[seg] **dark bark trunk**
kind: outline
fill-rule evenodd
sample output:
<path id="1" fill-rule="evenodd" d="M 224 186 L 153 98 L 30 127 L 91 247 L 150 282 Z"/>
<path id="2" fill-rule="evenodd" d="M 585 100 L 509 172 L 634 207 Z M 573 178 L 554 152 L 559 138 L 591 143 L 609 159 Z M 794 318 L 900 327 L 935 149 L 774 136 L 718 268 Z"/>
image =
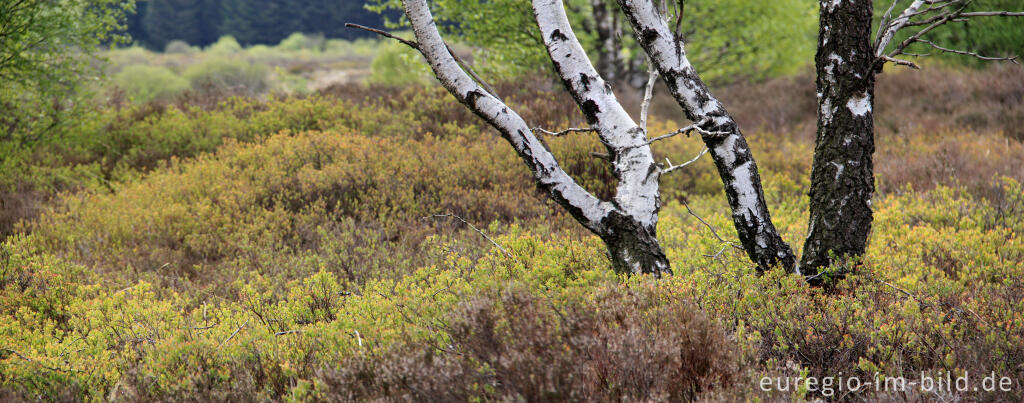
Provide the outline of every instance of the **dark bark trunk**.
<path id="1" fill-rule="evenodd" d="M 873 127 L 874 56 L 871 44 L 872 0 L 852 0 L 848 1 L 823 1 L 821 5 L 819 38 L 816 57 L 818 109 L 817 135 L 811 177 L 808 233 L 799 269 L 802 275 L 813 276 L 822 267 L 832 264 L 832 257 L 858 257 L 864 254 L 872 222 L 871 199 L 874 189 L 872 155 L 874 150 Z"/>
<path id="2" fill-rule="evenodd" d="M 656 236 L 656 229 L 654 224 L 646 225 L 616 211 L 612 211 L 602 222 L 607 228 L 601 236 L 609 251 L 615 271 L 619 273 L 634 273 L 653 274 L 659 277 L 663 274 L 671 275 L 670 263 L 661 248 Z"/>

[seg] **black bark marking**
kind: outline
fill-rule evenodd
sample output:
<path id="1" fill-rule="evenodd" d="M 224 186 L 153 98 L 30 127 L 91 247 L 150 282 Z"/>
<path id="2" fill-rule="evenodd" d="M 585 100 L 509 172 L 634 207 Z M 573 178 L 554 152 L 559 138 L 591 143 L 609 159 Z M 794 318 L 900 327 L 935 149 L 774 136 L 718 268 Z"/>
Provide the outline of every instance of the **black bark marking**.
<path id="1" fill-rule="evenodd" d="M 590 78 L 584 73 L 580 73 L 580 75 L 579 79 L 584 91 L 589 91 L 590 89 Z"/>
<path id="2" fill-rule="evenodd" d="M 654 41 L 659 37 L 659 33 L 655 29 L 651 28 L 645 28 L 641 33 L 640 38 L 642 43 L 645 47 L 652 46 Z"/>
<path id="3" fill-rule="evenodd" d="M 474 89 L 469 91 L 465 95 L 465 101 L 468 105 L 472 105 L 473 108 L 477 108 L 476 105 L 478 99 L 485 95 L 478 90 Z"/>
<path id="4" fill-rule="evenodd" d="M 598 105 L 595 101 L 589 99 L 584 102 L 581 106 L 583 110 L 584 114 L 590 117 L 595 117 L 602 111 Z"/>
<path id="5" fill-rule="evenodd" d="M 550 35 L 550 39 L 553 41 L 564 41 L 568 40 L 568 37 L 562 33 L 559 29 L 555 29 Z"/>

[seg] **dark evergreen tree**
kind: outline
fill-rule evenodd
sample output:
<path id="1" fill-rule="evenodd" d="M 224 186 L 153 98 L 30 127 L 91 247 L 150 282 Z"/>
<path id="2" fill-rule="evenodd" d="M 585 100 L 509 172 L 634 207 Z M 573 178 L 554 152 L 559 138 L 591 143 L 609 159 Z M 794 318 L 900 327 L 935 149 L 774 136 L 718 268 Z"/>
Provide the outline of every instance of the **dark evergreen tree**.
<path id="1" fill-rule="evenodd" d="M 202 0 L 150 0 L 142 21 L 145 27 L 146 43 L 151 48 L 161 50 L 172 40 L 181 40 L 191 44 L 200 44 L 203 39 L 203 34 L 199 24 L 199 18 L 202 4 Z"/>
<path id="2" fill-rule="evenodd" d="M 304 31 L 304 23 L 301 19 L 304 0 L 281 1 L 277 0 L 222 0 L 221 5 L 222 17 L 221 34 L 232 35 L 243 45 L 262 44 L 275 44 L 292 33 Z"/>
<path id="3" fill-rule="evenodd" d="M 222 9 L 221 0 L 200 0 L 201 6 L 198 22 L 201 33 L 202 39 L 197 45 L 205 46 L 218 40 L 221 35 L 222 17 Z"/>

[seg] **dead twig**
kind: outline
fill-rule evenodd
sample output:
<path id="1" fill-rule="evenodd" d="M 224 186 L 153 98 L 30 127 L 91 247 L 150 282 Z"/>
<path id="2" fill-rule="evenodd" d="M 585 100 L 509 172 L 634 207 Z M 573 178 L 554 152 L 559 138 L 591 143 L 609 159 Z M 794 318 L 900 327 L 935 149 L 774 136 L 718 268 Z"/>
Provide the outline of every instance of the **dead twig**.
<path id="1" fill-rule="evenodd" d="M 677 165 L 673 165 L 670 160 L 666 157 L 666 162 L 668 166 L 662 170 L 662 174 L 666 174 L 679 169 L 687 166 L 697 161 L 710 150 L 705 146 L 699 154 L 692 159 L 681 164 Z"/>
<path id="2" fill-rule="evenodd" d="M 504 254 L 518 263 L 521 263 L 516 257 L 501 245 L 471 223 L 459 216 L 451 213 L 444 214 L 437 214 L 430 216 L 433 218 L 454 218 L 460 221 L 464 224 L 468 226 L 483 237 L 502 252 Z"/>
<path id="3" fill-rule="evenodd" d="M 597 132 L 597 129 L 588 127 L 586 128 L 570 128 L 556 132 L 549 131 L 545 129 L 539 127 L 535 127 L 530 130 L 534 132 L 539 132 L 545 135 L 554 137 L 563 136 L 570 133 Z"/>
<path id="4" fill-rule="evenodd" d="M 237 335 L 243 327 L 244 327 L 249 323 L 249 319 L 247 319 L 244 323 L 235 330 L 228 338 L 224 340 L 217 346 L 216 350 L 220 350 L 222 346 L 223 346 Z"/>

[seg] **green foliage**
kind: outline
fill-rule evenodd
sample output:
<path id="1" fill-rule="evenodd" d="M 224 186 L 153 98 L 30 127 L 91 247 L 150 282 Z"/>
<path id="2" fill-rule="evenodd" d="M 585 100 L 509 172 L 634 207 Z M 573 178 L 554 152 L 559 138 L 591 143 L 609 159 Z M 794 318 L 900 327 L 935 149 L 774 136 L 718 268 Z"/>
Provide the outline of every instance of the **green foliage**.
<path id="1" fill-rule="evenodd" d="M 151 46 L 157 49 L 163 49 L 172 41 L 183 41 L 190 44 L 205 43 L 202 29 L 192 22 L 198 20 L 203 2 L 199 0 L 150 0 L 147 5 L 142 22 L 145 28 L 146 36 Z"/>
<path id="2" fill-rule="evenodd" d="M 229 35 L 226 35 L 221 37 L 214 43 L 205 49 L 210 53 L 215 55 L 226 56 L 242 51 L 242 47 L 234 37 Z"/>
<path id="3" fill-rule="evenodd" d="M 814 38 L 817 32 L 817 6 L 801 0 L 784 0 L 757 2 L 741 0 L 687 2 L 681 27 L 686 39 L 687 54 L 706 82 L 717 84 L 761 80 L 793 73 L 805 66 L 813 64 Z"/>
<path id="4" fill-rule="evenodd" d="M 269 85 L 267 77 L 270 71 L 266 66 L 226 56 L 213 56 L 188 67 L 183 74 L 191 83 L 192 87 L 198 90 L 213 92 L 254 96 L 261 94 L 267 90 Z"/>
<path id="5" fill-rule="evenodd" d="M 386 42 L 381 44 L 371 64 L 371 75 L 367 81 L 372 84 L 395 86 L 416 85 L 427 85 L 433 83 L 435 80 L 429 67 L 418 52 L 402 44 L 395 42 Z"/>
<path id="6" fill-rule="evenodd" d="M 132 0 L 26 0 L 0 3 L 0 101 L 0 142 L 30 143 L 45 137 L 54 137 L 67 122 L 79 116 L 88 102 L 88 94 L 83 92 L 98 75 L 96 59 L 98 47 L 103 44 L 124 41 L 124 37 L 115 33 L 121 28 L 125 12 L 135 7 Z"/>
<path id="7" fill-rule="evenodd" d="M 879 145 L 878 154 L 902 157 L 900 168 L 882 168 L 872 241 L 862 266 L 827 289 L 808 288 L 799 277 L 778 271 L 757 275 L 745 254 L 718 240 L 692 210 L 728 242 L 736 239 L 724 194 L 711 162 L 705 159 L 661 180 L 666 190 L 658 234 L 676 274 L 670 278 L 618 277 L 612 272 L 602 244 L 537 192 L 529 174 L 506 143 L 438 87 L 399 89 L 353 86 L 324 96 L 262 100 L 233 98 L 206 108 L 149 103 L 110 111 L 59 148 L 40 149 L 15 169 L 5 164 L 3 181 L 19 177 L 85 188 L 54 200 L 39 218 L 23 225 L 0 246 L 0 398 L 175 401 L 180 400 L 654 400 L 698 398 L 720 401 L 832 399 L 838 397 L 804 391 L 767 394 L 756 389 L 761 376 L 920 376 L 920 372 L 1002 373 L 1021 381 L 1017 368 L 1024 364 L 1024 323 L 1020 293 L 1024 276 L 1024 171 L 1012 171 L 1013 179 L 956 174 L 968 183 L 950 186 L 916 168 L 897 178 L 892 170 L 929 165 L 946 139 L 966 162 L 994 159 L 1012 167 L 1024 148 L 997 133 L 910 133 Z M 774 219 L 785 239 L 801 239 L 806 231 L 807 162 L 813 147 L 797 135 L 751 134 Z M 578 124 L 580 118 L 566 95 L 508 82 L 497 89 L 527 121 L 554 128 Z M 607 166 L 589 155 L 602 147 L 591 135 L 544 139 L 569 173 L 594 192 L 605 196 L 616 187 Z M 681 161 L 703 148 L 698 140 L 679 138 L 659 144 L 659 156 Z M 510 258 L 459 221 L 428 217 L 453 212 L 475 224 L 512 254 Z M 964 394 L 962 400 L 1021 400 L 1021 389 L 1001 395 Z M 874 400 L 900 399 L 868 389 L 847 397 Z M 651 132 L 673 131 L 678 124 L 655 120 Z M 930 184 L 928 188 L 890 185 L 889 181 Z"/>
<path id="8" fill-rule="evenodd" d="M 946 48 L 968 51 L 991 57 L 1010 57 L 1024 55 L 1024 25 L 1021 21 L 1021 17 L 1009 17 L 994 16 L 974 18 L 961 22 L 952 22 L 929 33 L 924 38 Z M 942 52 L 925 44 L 914 44 L 907 49 L 910 53 L 929 54 L 933 57 L 938 57 L 945 61 L 960 65 L 981 66 L 988 63 L 992 63 L 968 56 Z M 1024 12 L 1024 3 L 1014 0 L 975 0 L 963 12 L 1001 11 Z M 875 2 L 875 13 L 876 27 L 878 21 L 893 2 Z M 892 47 L 904 40 L 922 27 L 905 30 L 894 37 Z M 894 15 L 910 4 L 909 0 L 899 0 L 896 4 Z"/>
<path id="9" fill-rule="evenodd" d="M 788 0 L 765 2 L 751 2 L 742 0 L 687 3 L 680 28 L 687 41 L 688 55 L 705 80 L 718 84 L 745 80 L 756 80 L 792 72 L 812 62 L 817 5 L 800 0 Z M 506 78 L 549 68 L 550 62 L 539 35 L 529 2 L 511 0 L 489 1 L 440 0 L 431 2 L 431 11 L 446 36 L 478 48 L 474 58 L 484 71 L 497 77 Z M 590 1 L 572 0 L 566 2 L 569 17 L 578 38 L 594 60 L 598 47 Z M 625 60 L 642 65 L 643 53 L 635 43 L 631 29 L 624 16 L 618 15 L 622 47 L 619 51 Z M 401 9 L 400 0 L 375 0 L 370 8 L 379 11 Z M 608 4 L 609 9 L 621 15 L 617 5 Z M 391 26 L 404 26 L 393 22 Z"/>
<path id="10" fill-rule="evenodd" d="M 139 65 L 133 65 L 125 68 L 113 77 L 115 84 L 132 96 L 136 102 L 149 102 L 155 100 L 167 100 L 183 92 L 189 88 L 189 82 L 168 69 L 163 67 Z"/>

